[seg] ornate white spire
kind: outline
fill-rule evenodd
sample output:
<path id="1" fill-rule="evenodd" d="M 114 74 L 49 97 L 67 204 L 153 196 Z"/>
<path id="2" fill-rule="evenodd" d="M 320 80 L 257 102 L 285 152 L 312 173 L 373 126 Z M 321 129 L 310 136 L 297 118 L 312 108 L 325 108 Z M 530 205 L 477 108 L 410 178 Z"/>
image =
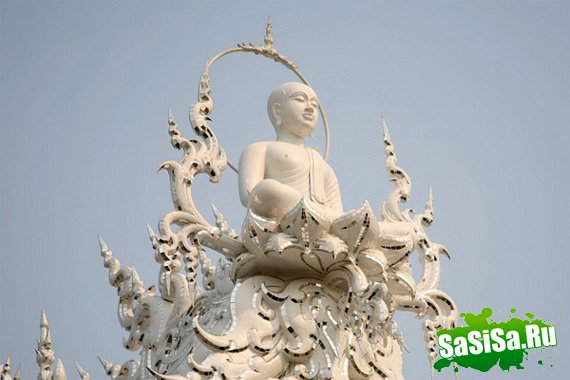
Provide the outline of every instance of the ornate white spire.
<path id="1" fill-rule="evenodd" d="M 51 334 L 46 314 L 42 311 L 40 319 L 40 339 L 38 342 L 36 350 L 36 361 L 39 367 L 39 373 L 37 379 L 40 380 L 66 380 L 66 376 L 65 369 L 61 360 L 57 360 L 55 371 L 52 371 L 52 365 L 55 359 L 55 354 L 52 348 Z"/>
<path id="2" fill-rule="evenodd" d="M 11 375 L 11 360 L 9 356 L 6 361 L 2 366 L 2 368 L 0 374 L 0 380 L 13 380 L 12 376 Z"/>

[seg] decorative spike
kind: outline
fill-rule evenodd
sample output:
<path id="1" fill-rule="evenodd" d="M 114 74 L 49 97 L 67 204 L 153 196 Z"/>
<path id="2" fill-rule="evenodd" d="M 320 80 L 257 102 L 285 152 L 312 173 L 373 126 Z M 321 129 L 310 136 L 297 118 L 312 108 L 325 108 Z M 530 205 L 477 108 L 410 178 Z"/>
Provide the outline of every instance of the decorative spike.
<path id="1" fill-rule="evenodd" d="M 211 206 L 213 211 L 216 218 L 217 220 L 220 216 L 221 217 L 223 218 L 223 214 L 222 216 L 221 213 L 217 207 L 212 203 L 211 202 Z"/>
<path id="2" fill-rule="evenodd" d="M 107 245 L 104 241 L 100 235 L 98 237 L 99 241 L 100 249 L 102 253 L 109 250 Z"/>
<path id="3" fill-rule="evenodd" d="M 450 260 L 451 260 L 451 256 L 449 252 L 445 247 L 441 246 L 440 251 L 440 253 L 444 255 Z"/>
<path id="4" fill-rule="evenodd" d="M 19 365 L 17 370 L 14 376 L 13 380 L 21 380 L 22 374 L 22 372 L 21 365 Z"/>
<path id="5" fill-rule="evenodd" d="M 154 231 L 152 230 L 151 226 L 147 223 L 146 225 L 148 234 L 151 241 L 153 244 L 156 240 L 156 235 Z"/>
<path id="6" fill-rule="evenodd" d="M 40 318 L 40 327 L 48 327 L 48 321 L 44 310 L 42 310 Z"/>
<path id="7" fill-rule="evenodd" d="M 428 197 L 424 209 L 426 213 L 430 213 L 431 216 L 433 213 L 433 193 L 431 185 L 428 190 Z"/>
<path id="8" fill-rule="evenodd" d="M 53 343 L 51 341 L 51 336 L 48 321 L 46 316 L 45 311 L 42 310 L 40 320 L 40 339 L 39 344 Z"/>
<path id="9" fill-rule="evenodd" d="M 391 144 L 391 138 L 389 133 L 387 124 L 384 117 L 382 115 L 382 119 L 381 119 L 383 127 L 384 138 L 384 142 L 387 144 Z"/>
<path id="10" fill-rule="evenodd" d="M 80 366 L 78 362 L 75 362 L 76 367 L 81 379 L 82 380 L 90 380 L 90 376 L 88 372 L 87 372 Z"/>
<path id="11" fill-rule="evenodd" d="M 175 123 L 172 113 L 171 108 L 170 106 L 168 109 L 168 123 L 171 124 Z"/>
<path id="12" fill-rule="evenodd" d="M 227 223 L 224 216 L 219 210 L 212 202 L 211 205 L 213 212 L 215 216 L 216 222 L 217 227 L 221 229 L 220 230 L 224 231 L 224 229 L 227 229 Z"/>
<path id="13" fill-rule="evenodd" d="M 210 62 L 208 61 L 207 60 L 200 80 L 199 93 L 198 99 L 204 101 L 208 100 L 209 99 L 210 87 L 209 80 L 210 82 L 209 75 L 209 66 Z"/>
<path id="14" fill-rule="evenodd" d="M 419 214 L 416 216 L 416 220 L 424 226 L 428 226 L 432 224 L 433 220 L 433 192 L 431 186 L 430 186 L 428 190 L 428 196 L 425 204 L 423 213 Z"/>
<path id="15" fill-rule="evenodd" d="M 59 358 L 56 365 L 56 368 L 53 375 L 52 380 L 67 380 L 66 373 L 64 366 L 61 360 Z"/>
<path id="16" fill-rule="evenodd" d="M 2 380 L 6 378 L 6 379 L 12 379 L 11 374 L 11 359 L 12 358 L 8 357 L 5 363 L 1 366 L 0 373 L 0 377 Z"/>
<path id="17" fill-rule="evenodd" d="M 237 238 L 238 236 L 237 234 L 234 230 L 230 228 L 229 224 L 225 218 L 225 217 L 213 203 L 211 203 L 211 206 L 215 216 L 216 220 L 216 225 L 220 230 L 222 232 L 228 235 L 233 238 Z"/>
<path id="18" fill-rule="evenodd" d="M 38 380 L 52 380 L 52 371 L 51 367 L 55 355 L 51 346 L 51 337 L 47 318 L 45 313 L 42 309 L 40 320 L 40 338 L 37 343 L 36 354 L 36 362 L 40 369 Z"/>
<path id="19" fill-rule="evenodd" d="M 168 170 L 170 168 L 170 164 L 168 162 L 164 162 L 166 163 L 163 163 L 157 167 L 156 171 L 158 172 L 162 170 Z"/>
<path id="20" fill-rule="evenodd" d="M 112 370 L 113 364 L 99 356 L 98 357 L 97 355 L 98 359 L 106 372 L 107 375 L 110 375 Z"/>
<path id="21" fill-rule="evenodd" d="M 273 48 L 273 44 L 272 29 L 271 17 L 268 17 L 268 20 L 266 26 L 266 31 L 264 41 L 265 45 L 269 48 Z"/>
<path id="22" fill-rule="evenodd" d="M 210 62 L 208 61 L 206 61 L 201 78 L 200 82 L 200 86 L 203 87 L 204 87 L 208 86 L 209 80 L 209 68 Z"/>

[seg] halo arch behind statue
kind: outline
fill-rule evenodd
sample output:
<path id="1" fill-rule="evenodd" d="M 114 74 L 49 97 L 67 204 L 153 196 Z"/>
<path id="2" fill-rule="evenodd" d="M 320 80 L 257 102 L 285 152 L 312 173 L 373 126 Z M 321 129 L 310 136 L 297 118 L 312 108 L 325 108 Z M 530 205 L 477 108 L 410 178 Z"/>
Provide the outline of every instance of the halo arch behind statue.
<path id="1" fill-rule="evenodd" d="M 207 87 L 210 88 L 208 72 L 214 63 L 223 57 L 238 52 L 249 52 L 269 58 L 281 64 L 290 70 L 306 85 L 310 87 L 312 86 L 300 72 L 295 64 L 286 57 L 280 54 L 274 47 L 271 32 L 271 24 L 269 20 L 267 25 L 264 45 L 245 44 L 241 43 L 236 47 L 224 50 L 216 55 L 206 63 L 202 77 L 208 79 Z M 325 134 L 325 150 L 324 159 L 328 160 L 330 153 L 330 134 L 327 119 L 322 105 L 319 101 L 318 111 L 321 116 Z M 201 81 L 198 90 L 198 100 L 200 101 L 204 93 L 204 85 Z M 228 165 L 237 173 L 239 172 L 236 166 L 228 159 Z"/>

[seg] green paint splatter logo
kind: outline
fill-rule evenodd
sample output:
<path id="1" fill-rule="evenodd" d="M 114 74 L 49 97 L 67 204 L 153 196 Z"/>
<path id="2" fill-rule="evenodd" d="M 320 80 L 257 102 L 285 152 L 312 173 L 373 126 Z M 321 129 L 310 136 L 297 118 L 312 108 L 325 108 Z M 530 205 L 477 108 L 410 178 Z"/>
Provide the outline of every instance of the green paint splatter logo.
<path id="1" fill-rule="evenodd" d="M 492 310 L 485 307 L 479 315 L 465 313 L 461 314 L 467 325 L 449 330 L 442 330 L 437 333 L 440 359 L 434 363 L 434 368 L 439 371 L 454 364 L 454 370 L 458 372 L 458 367 L 471 368 L 484 372 L 488 371 L 497 364 L 502 370 L 523 369 L 522 362 L 528 358 L 528 351 L 532 349 L 556 346 L 556 336 L 555 327 L 535 318 L 534 314 L 526 313 L 527 320 L 510 316 L 508 321 L 499 323 L 488 319 L 492 316 Z M 515 313 L 517 309 L 511 309 L 511 313 Z M 538 364 L 543 364 L 539 359 Z"/>

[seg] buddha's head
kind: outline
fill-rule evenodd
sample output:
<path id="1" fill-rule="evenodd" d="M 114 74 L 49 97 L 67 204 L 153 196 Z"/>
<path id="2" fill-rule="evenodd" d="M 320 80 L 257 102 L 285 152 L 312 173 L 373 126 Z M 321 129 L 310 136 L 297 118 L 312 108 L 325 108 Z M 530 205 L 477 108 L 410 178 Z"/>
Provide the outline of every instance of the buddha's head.
<path id="1" fill-rule="evenodd" d="M 313 89 L 305 84 L 294 82 L 290 82 L 281 85 L 270 94 L 268 101 L 267 108 L 269 117 L 277 133 L 278 137 L 282 134 L 290 134 L 303 139 L 311 135 L 315 129 L 318 121 L 318 113 L 319 101 Z"/>

